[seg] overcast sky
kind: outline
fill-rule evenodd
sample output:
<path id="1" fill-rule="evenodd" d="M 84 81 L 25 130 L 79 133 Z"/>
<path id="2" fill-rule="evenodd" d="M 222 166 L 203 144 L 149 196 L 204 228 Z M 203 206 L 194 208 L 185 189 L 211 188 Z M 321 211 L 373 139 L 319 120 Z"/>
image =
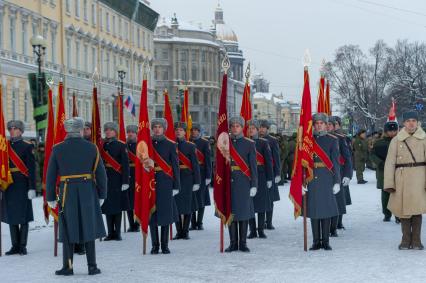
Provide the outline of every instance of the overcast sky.
<path id="1" fill-rule="evenodd" d="M 248 0 L 220 0 L 220 4 L 224 11 L 224 20 L 237 34 L 246 62 L 250 61 L 256 73 L 262 73 L 271 83 L 270 91 L 278 94 L 282 92 L 287 100 L 300 101 L 303 81 L 303 72 L 302 59 L 305 49 L 309 48 L 312 59 L 312 64 L 310 68 L 312 97 L 316 101 L 317 91 L 317 82 L 319 78 L 319 69 L 322 59 L 332 60 L 336 49 L 340 46 L 347 44 L 358 44 L 365 52 L 379 39 L 383 39 L 388 45 L 394 45 L 397 39 L 407 39 L 411 41 L 424 41 L 426 33 L 426 0 L 264 0 L 260 1 Z M 150 0 L 152 8 L 159 12 L 162 17 L 170 18 L 175 12 L 178 19 L 186 22 L 203 23 L 204 27 L 209 27 L 214 16 L 214 11 L 218 4 L 218 0 Z"/>

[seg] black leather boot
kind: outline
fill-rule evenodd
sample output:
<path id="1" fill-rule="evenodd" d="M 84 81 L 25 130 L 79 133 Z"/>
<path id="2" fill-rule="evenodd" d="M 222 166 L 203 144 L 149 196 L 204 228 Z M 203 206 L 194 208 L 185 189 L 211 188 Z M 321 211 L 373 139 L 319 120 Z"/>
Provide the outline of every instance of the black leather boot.
<path id="1" fill-rule="evenodd" d="M 168 247 L 169 230 L 169 226 L 167 225 L 163 226 L 161 226 L 161 245 L 162 253 L 165 254 L 170 254 L 170 251 Z"/>
<path id="2" fill-rule="evenodd" d="M 257 236 L 256 223 L 255 218 L 253 218 L 249 220 L 249 224 L 250 232 L 248 236 L 246 237 L 249 239 L 257 238 Z"/>
<path id="3" fill-rule="evenodd" d="M 159 241 L 158 226 L 156 225 L 151 224 L 150 226 L 149 224 L 150 230 L 151 239 L 152 245 L 151 254 L 158 254 L 159 252 L 160 245 Z"/>
<path id="4" fill-rule="evenodd" d="M 267 237 L 264 232 L 265 215 L 264 211 L 263 213 L 258 213 L 258 237 L 263 239 L 267 238 Z"/>
<path id="5" fill-rule="evenodd" d="M 12 245 L 11 249 L 7 252 L 6 251 L 5 255 L 10 255 L 19 254 L 20 252 L 20 238 L 19 240 L 20 234 L 19 229 L 19 225 L 9 225 L 11 240 Z"/>
<path id="6" fill-rule="evenodd" d="M 79 255 L 84 255 L 85 253 L 85 245 L 83 244 L 75 244 L 74 247 L 74 253 L 78 254 Z"/>
<path id="7" fill-rule="evenodd" d="M 331 222 L 330 218 L 326 218 L 328 219 L 321 219 L 321 223 L 322 241 L 322 248 L 325 250 L 332 250 L 331 246 L 329 244 L 329 240 L 330 222 Z"/>
<path id="8" fill-rule="evenodd" d="M 320 220 L 318 219 L 311 219 L 311 224 L 313 239 L 313 243 L 309 250 L 317 250 L 321 249 L 322 245 L 321 246 L 320 228 Z"/>
<path id="9" fill-rule="evenodd" d="M 114 240 L 115 235 L 114 230 L 114 216 L 112 215 L 106 215 L 106 219 L 107 225 L 108 234 L 107 237 L 104 238 L 104 241 L 109 241 Z"/>
<path id="10" fill-rule="evenodd" d="M 337 230 L 337 228 L 338 216 L 336 216 L 331 218 L 330 231 L 330 236 L 333 237 L 338 237 Z"/>
<path id="11" fill-rule="evenodd" d="M 238 249 L 238 225 L 236 221 L 234 221 L 230 224 L 229 229 L 230 243 L 229 247 L 225 249 L 225 252 L 230 252 L 237 251 Z"/>
<path id="12" fill-rule="evenodd" d="M 20 255 L 27 255 L 27 248 L 26 250 L 27 242 L 28 238 L 29 226 L 28 224 L 22 224 L 20 228 L 20 234 L 19 238 L 20 242 Z"/>
<path id="13" fill-rule="evenodd" d="M 343 219 L 343 215 L 339 215 L 338 218 L 337 229 L 342 230 L 342 229 L 345 230 L 345 226 L 344 228 L 342 221 Z"/>
<path id="14" fill-rule="evenodd" d="M 247 242 L 246 244 L 248 225 L 248 220 L 244 221 L 240 221 L 238 222 L 239 228 L 239 250 L 243 252 L 250 252 L 249 248 L 247 246 Z"/>
<path id="15" fill-rule="evenodd" d="M 122 215 L 122 213 L 119 213 L 114 216 L 114 224 L 115 238 L 113 238 L 117 241 L 121 241 L 122 240 L 121 233 Z"/>
<path id="16" fill-rule="evenodd" d="M 203 207 L 198 210 L 197 225 L 197 229 L 200 230 L 204 230 L 203 225 L 203 219 L 205 208 Z"/>
<path id="17" fill-rule="evenodd" d="M 134 214 L 133 210 L 129 210 L 125 213 L 127 213 L 127 217 L 129 224 L 129 229 L 128 227 L 127 232 L 137 232 L 136 225 L 136 223 L 134 219 Z"/>
<path id="18" fill-rule="evenodd" d="M 173 241 L 174 240 L 182 239 L 183 237 L 183 224 L 181 215 L 179 215 L 179 219 L 176 223 L 175 221 L 176 233 L 175 237 L 173 237 Z"/>
<path id="19" fill-rule="evenodd" d="M 191 215 L 191 224 L 189 230 L 197 230 L 196 212 L 193 212 Z"/>
<path id="20" fill-rule="evenodd" d="M 273 210 L 269 211 L 267 211 L 266 214 L 266 229 L 269 230 L 275 230 L 275 228 L 272 224 L 273 212 Z"/>
<path id="21" fill-rule="evenodd" d="M 188 215 L 184 215 L 183 225 L 182 230 L 182 239 L 187 240 L 189 240 L 190 239 L 189 234 L 189 229 L 191 217 L 191 214 L 186 214 Z"/>
<path id="22" fill-rule="evenodd" d="M 74 274 L 73 271 L 73 265 L 72 267 L 73 261 L 73 255 L 74 245 L 72 244 L 67 245 L 63 244 L 63 265 L 62 269 L 56 271 L 55 274 L 56 275 L 65 276 L 69 276 Z"/>
<path id="23" fill-rule="evenodd" d="M 90 275 L 94 275 L 99 274 L 102 272 L 101 271 L 97 266 L 96 262 L 96 258 L 95 241 L 89 241 L 91 242 L 86 242 L 84 245 L 86 251 L 86 255 L 88 267 L 88 274 Z"/>

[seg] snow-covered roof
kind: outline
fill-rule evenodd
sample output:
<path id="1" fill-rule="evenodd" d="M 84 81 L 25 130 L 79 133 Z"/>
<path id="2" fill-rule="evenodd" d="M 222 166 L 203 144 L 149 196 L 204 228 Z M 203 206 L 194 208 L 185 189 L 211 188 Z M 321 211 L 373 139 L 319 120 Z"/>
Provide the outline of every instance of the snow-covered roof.
<path id="1" fill-rule="evenodd" d="M 256 99 L 262 99 L 271 100 L 274 94 L 272 93 L 268 93 L 258 92 L 254 94 L 253 93 L 253 98 Z"/>
<path id="2" fill-rule="evenodd" d="M 180 30 L 193 31 L 197 31 L 206 32 L 210 33 L 210 30 L 204 28 L 201 23 L 196 24 L 192 22 L 187 22 L 179 20 L 178 21 L 178 29 Z M 158 24 L 158 27 L 165 26 L 171 28 L 171 20 L 170 18 L 166 18 L 162 17 L 164 18 L 160 21 L 162 22 Z"/>
<path id="3" fill-rule="evenodd" d="M 162 43 L 175 42 L 197 44 L 202 44 L 214 46 L 218 47 L 221 46 L 217 43 L 213 41 L 208 40 L 191 38 L 179 37 L 173 37 L 169 38 L 154 38 L 154 42 L 164 42 Z"/>

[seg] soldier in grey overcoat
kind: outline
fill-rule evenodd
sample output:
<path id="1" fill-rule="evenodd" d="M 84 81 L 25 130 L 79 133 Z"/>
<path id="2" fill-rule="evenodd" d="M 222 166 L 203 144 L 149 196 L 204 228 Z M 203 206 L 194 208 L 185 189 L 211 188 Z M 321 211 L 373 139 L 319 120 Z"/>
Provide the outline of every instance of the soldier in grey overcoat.
<path id="1" fill-rule="evenodd" d="M 244 137 L 243 133 L 243 129 L 245 122 L 242 117 L 237 116 L 230 118 L 229 122 L 231 135 L 230 136 L 231 181 L 231 212 L 233 219 L 229 227 L 230 241 L 230 246 L 224 251 L 229 252 L 239 250 L 245 252 L 249 252 L 246 241 L 249 220 L 254 217 L 253 197 L 257 194 L 257 175 L 256 150 L 254 141 Z M 238 158 L 243 162 L 238 163 Z M 234 155 L 232 150 L 235 150 Z"/>
<path id="2" fill-rule="evenodd" d="M 256 156 L 258 176 L 258 181 L 257 192 L 253 199 L 254 205 L 254 210 L 258 215 L 258 224 L 256 230 L 256 222 L 255 218 L 250 219 L 249 224 L 250 232 L 248 236 L 249 239 L 258 237 L 261 238 L 267 238 L 264 232 L 265 213 L 272 209 L 272 202 L 270 201 L 270 197 L 274 175 L 273 174 L 272 156 L 268 141 L 266 139 L 260 138 L 258 133 L 259 123 L 257 120 L 252 120 L 248 122 L 249 128 L 249 134 L 251 139 L 255 141 L 256 149 Z"/>
<path id="3" fill-rule="evenodd" d="M 313 115 L 314 131 L 314 140 L 325 157 L 321 158 L 319 152 L 314 152 L 314 160 L 313 179 L 303 191 L 307 194 L 307 217 L 311 219 L 312 232 L 313 238 L 313 244 L 310 250 L 317 250 L 321 248 L 325 250 L 331 250 L 329 243 L 330 224 L 331 218 L 339 215 L 335 194 L 340 191 L 340 167 L 338 159 L 339 153 L 338 141 L 336 137 L 328 134 L 326 129 L 327 125 L 327 116 L 323 113 L 318 113 Z"/>
<path id="4" fill-rule="evenodd" d="M 73 275 L 72 261 L 74 245 L 78 243 L 84 243 L 86 251 L 89 275 L 101 273 L 96 264 L 95 245 L 95 240 L 106 235 L 100 207 L 107 197 L 107 178 L 105 169 L 97 147 L 93 144 L 83 139 L 83 119 L 75 117 L 65 121 L 66 139 L 61 143 L 54 146 L 49 160 L 46 183 L 46 199 L 49 206 L 54 209 L 57 205 L 56 184 L 59 177 L 59 199 L 61 203 L 59 214 L 63 214 L 65 224 L 59 216 L 59 241 L 64 242 L 67 236 L 69 245 L 63 244 L 63 268 L 56 271 L 56 275 Z M 67 260 L 71 258 L 71 267 Z"/>

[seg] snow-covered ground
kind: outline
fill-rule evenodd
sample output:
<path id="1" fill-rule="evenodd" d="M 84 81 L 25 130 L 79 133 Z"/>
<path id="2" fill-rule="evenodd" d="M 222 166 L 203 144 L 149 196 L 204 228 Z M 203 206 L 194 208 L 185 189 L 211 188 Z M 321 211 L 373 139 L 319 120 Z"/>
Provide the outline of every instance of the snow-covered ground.
<path id="1" fill-rule="evenodd" d="M 191 240 L 172 241 L 169 245 L 172 253 L 168 255 L 142 255 L 142 242 L 140 233 L 123 233 L 123 242 L 97 242 L 97 260 L 103 274 L 93 277 L 87 276 L 86 257 L 75 255 L 74 266 L 75 276 L 68 278 L 58 277 L 53 274 L 62 264 L 61 256 L 53 258 L 53 231 L 51 223 L 47 228 L 43 220 L 40 197 L 34 201 L 34 210 L 37 220 L 31 224 L 27 256 L 4 256 L 0 258 L 0 282 L 56 282 L 60 280 L 72 282 L 246 282 L 426 282 L 426 251 L 400 251 L 396 248 L 401 238 L 400 226 L 393 222 L 387 223 L 382 222 L 380 199 L 380 191 L 375 188 L 375 172 L 367 171 L 365 175 L 369 182 L 365 185 L 358 185 L 352 179 L 351 190 L 353 205 L 348 207 L 348 213 L 344 218 L 345 231 L 340 233 L 338 238 L 331 238 L 332 251 L 303 252 L 302 220 L 295 221 L 292 215 L 292 205 L 288 198 L 289 185 L 280 188 L 281 201 L 276 203 L 274 219 L 275 231 L 267 231 L 268 239 L 247 240 L 251 251 L 247 254 L 239 252 L 219 254 L 219 220 L 213 216 L 213 208 L 209 207 L 206 211 L 204 224 L 205 230 L 190 232 Z M 2 228 L 3 250 L 10 249 L 9 228 L 3 224 Z M 309 245 L 311 245 L 310 226 L 308 223 Z M 227 247 L 228 241 L 228 234 L 226 230 L 225 237 Z M 148 252 L 151 243 L 148 239 Z M 422 240 L 426 242 L 425 235 Z"/>

